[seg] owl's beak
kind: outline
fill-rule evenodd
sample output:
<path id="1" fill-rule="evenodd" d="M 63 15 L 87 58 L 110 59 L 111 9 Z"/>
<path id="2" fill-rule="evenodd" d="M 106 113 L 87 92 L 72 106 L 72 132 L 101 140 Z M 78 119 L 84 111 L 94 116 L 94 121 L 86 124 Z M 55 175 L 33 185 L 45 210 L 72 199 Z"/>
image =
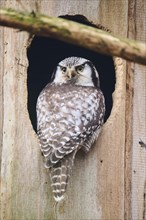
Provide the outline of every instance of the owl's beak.
<path id="1" fill-rule="evenodd" d="M 74 70 L 70 70 L 67 75 L 68 78 L 71 79 L 75 77 L 76 75 L 75 71 Z"/>

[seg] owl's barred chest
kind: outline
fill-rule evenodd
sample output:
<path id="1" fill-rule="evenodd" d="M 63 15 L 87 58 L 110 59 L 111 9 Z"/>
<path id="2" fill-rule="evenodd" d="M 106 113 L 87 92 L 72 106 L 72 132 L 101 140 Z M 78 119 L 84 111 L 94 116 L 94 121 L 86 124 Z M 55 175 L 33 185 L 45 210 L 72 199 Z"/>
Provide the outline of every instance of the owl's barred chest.
<path id="1" fill-rule="evenodd" d="M 48 122 L 50 127 L 53 123 L 58 124 L 58 128 L 59 130 L 59 126 L 64 127 L 64 129 L 68 129 L 73 126 L 88 126 L 86 125 L 92 122 L 94 125 L 98 119 L 98 113 L 100 98 L 101 98 L 100 91 L 93 87 L 74 86 L 70 85 L 61 85 L 59 86 L 48 84 L 42 92 L 38 100 L 38 124 L 46 124 L 46 122 Z"/>
<path id="2" fill-rule="evenodd" d="M 69 112 L 72 110 L 76 110 L 76 113 L 80 111 L 83 111 L 88 109 L 89 111 L 95 108 L 97 109 L 98 108 L 99 100 L 100 98 L 98 94 L 98 90 L 96 88 L 92 87 L 79 86 L 67 84 L 62 84 L 64 85 L 48 85 L 43 92 L 43 98 L 46 105 L 48 109 L 54 111 L 67 113 L 69 110 Z"/>

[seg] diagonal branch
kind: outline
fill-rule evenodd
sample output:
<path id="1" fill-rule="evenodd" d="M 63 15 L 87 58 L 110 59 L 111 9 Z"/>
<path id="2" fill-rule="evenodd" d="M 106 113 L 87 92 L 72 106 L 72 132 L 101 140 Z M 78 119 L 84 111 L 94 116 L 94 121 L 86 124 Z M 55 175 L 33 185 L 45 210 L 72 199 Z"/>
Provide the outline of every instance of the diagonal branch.
<path id="1" fill-rule="evenodd" d="M 104 31 L 91 27 L 74 22 L 63 19 L 62 18 L 50 17 L 44 15 L 32 13 L 19 12 L 15 10 L 11 9 L 0 9 L 0 25 L 14 28 L 29 32 L 29 33 L 42 36 L 51 37 L 83 47 L 94 51 L 100 53 L 113 56 L 117 56 L 125 59 L 131 61 L 146 65 L 146 44 L 134 41 L 129 39 L 119 38 Z"/>

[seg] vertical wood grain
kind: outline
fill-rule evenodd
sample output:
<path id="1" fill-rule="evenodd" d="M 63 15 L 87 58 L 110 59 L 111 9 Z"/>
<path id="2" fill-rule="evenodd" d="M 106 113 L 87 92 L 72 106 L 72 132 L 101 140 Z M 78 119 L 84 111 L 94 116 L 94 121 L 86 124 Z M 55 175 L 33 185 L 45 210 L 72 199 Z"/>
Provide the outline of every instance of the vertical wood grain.
<path id="1" fill-rule="evenodd" d="M 105 189 L 107 184 L 111 184 L 110 180 L 112 181 L 113 177 L 118 178 L 118 182 L 114 179 L 112 187 L 109 185 L 108 194 L 108 199 L 102 200 L 104 209 L 103 213 L 104 213 L 103 219 L 124 219 L 124 198 L 125 194 L 124 190 L 125 186 L 125 151 L 125 143 L 122 141 L 125 141 L 125 128 L 126 124 L 122 121 L 125 120 L 125 112 L 123 115 L 120 111 L 125 111 L 125 100 L 126 98 L 124 93 L 125 91 L 125 81 L 124 76 L 121 80 L 119 75 L 118 78 L 121 82 L 121 84 L 123 79 L 122 89 L 121 96 L 124 100 L 120 102 L 119 110 L 116 110 L 117 114 L 117 118 L 111 122 L 114 123 L 112 128 L 112 124 L 109 125 L 108 130 L 113 136 L 112 131 L 116 131 L 120 126 L 120 133 L 116 136 L 108 141 L 108 146 L 110 145 L 109 151 L 109 155 L 108 164 L 112 169 L 111 174 L 108 170 L 108 174 L 104 171 L 107 175 L 107 181 L 105 186 L 105 179 L 101 178 L 102 186 L 103 184 Z M 103 0 L 104 1 L 100 1 L 100 6 L 99 17 L 100 23 L 101 23 L 111 29 L 113 33 L 122 36 L 127 36 L 127 26 L 128 18 L 127 20 L 128 13 L 127 15 L 128 7 L 128 1 L 118 1 L 112 0 L 108 2 Z M 126 73 L 126 67 L 124 61 L 124 66 L 119 65 L 119 69 L 123 67 L 123 70 L 119 70 L 119 74 Z M 104 148 L 103 155 L 103 159 L 106 151 Z M 104 138 L 102 147 L 103 149 L 104 143 Z M 123 109 L 121 107 L 123 103 Z M 113 189 L 110 191 L 110 187 Z M 109 204 L 106 203 L 107 200 Z M 117 100 L 117 97 L 114 98 Z M 120 8 L 120 10 L 116 9 Z M 115 207 L 114 209 L 111 207 Z M 122 131 L 123 128 L 123 133 Z"/>
<path id="2" fill-rule="evenodd" d="M 1 164 L 2 159 L 1 161 L 2 157 L 2 149 L 3 141 L 2 143 L 3 137 L 3 131 L 2 133 L 3 127 L 3 81 L 4 65 L 3 59 L 4 55 L 4 51 L 3 44 L 4 46 L 3 33 L 3 29 L 0 29 L 0 173 L 1 171 L 2 162 Z M 0 193 L 1 191 L 1 177 L 0 179 Z M 1 198 L 0 200 L 0 214 L 1 212 Z"/>
<path id="3" fill-rule="evenodd" d="M 1 44 L 0 42 L 0 58 L 1 56 L 0 63 L 0 74 L 1 72 L 0 77 L 0 107 L 1 105 L 0 110 L 0 129 L 2 132 L 3 120 L 3 110 L 2 106 L 3 98 L 3 71 L 4 73 L 3 62 L 4 53 L 3 46 L 4 43 L 3 38 L 3 29 L 0 29 L 0 38 L 1 36 L 0 40 Z M 2 144 L 2 140 L 3 136 L 1 131 L 0 133 L 0 170 L 1 168 L 1 158 Z"/>
<path id="4" fill-rule="evenodd" d="M 145 66 L 137 65 L 136 63 L 134 71 L 134 85 L 133 108 L 133 142 L 132 165 L 132 219 L 142 219 L 142 220 L 146 219 L 146 198 L 145 194 L 146 190 L 146 149 L 141 147 L 139 144 L 140 139 L 146 142 L 146 68 Z M 146 1 L 142 0 L 136 2 L 135 8 L 136 18 L 136 40 L 146 42 Z"/>
<path id="5" fill-rule="evenodd" d="M 50 184 L 48 184 L 48 177 L 44 168 L 39 148 L 39 146 L 30 122 L 27 110 L 27 69 L 28 63 L 26 53 L 28 34 L 24 33 L 20 33 L 15 30 L 6 28 L 4 31 L 4 42 L 8 42 L 3 47 L 6 52 L 3 62 L 4 69 L 3 86 L 3 96 L 4 94 L 3 103 L 3 135 L 2 158 L 1 181 L 1 219 L 53 219 L 53 201 L 51 197 L 48 193 L 50 190 Z M 8 7 L 21 8 L 17 2 L 13 1 L 7 1 L 4 6 Z M 23 5 L 24 1 L 22 1 Z"/>
<path id="6" fill-rule="evenodd" d="M 125 139 L 125 171 L 124 180 L 125 184 L 124 192 L 125 190 L 124 207 L 124 220 L 128 220 L 132 218 L 132 203 L 131 199 L 132 191 L 132 185 L 131 181 L 132 175 L 132 147 L 133 141 L 132 143 L 133 133 L 133 102 L 134 72 L 134 68 L 135 64 L 131 62 L 127 62 L 126 65 L 126 99 L 125 120 L 126 124 L 125 133 L 126 138 Z M 128 6 L 127 29 L 128 27 L 127 33 L 127 37 L 131 39 L 135 39 L 135 34 L 136 30 L 135 25 L 135 21 L 136 17 L 135 13 L 135 4 L 136 4 L 135 0 L 129 0 L 128 2 Z"/>
<path id="7" fill-rule="evenodd" d="M 114 34 L 117 34 L 117 36 L 121 36 L 126 37 L 127 35 L 127 19 L 128 13 L 127 15 L 128 9 L 128 0 L 111 0 L 107 2 L 107 0 L 101 0 L 99 5 L 98 18 L 97 18 L 99 23 L 103 24 L 105 26 L 109 27 Z"/>
<path id="8" fill-rule="evenodd" d="M 28 34 L 21 32 L 20 34 L 15 30 L 6 28 L 0 33 L 7 44 L 1 46 L 3 51 L 7 51 L 2 61 L 4 68 L 3 89 L 2 87 L 3 99 L 3 134 L 2 157 L 1 188 L 1 202 L 2 206 L 1 219 L 51 219 L 102 219 L 111 220 L 124 219 L 125 173 L 125 105 L 126 93 L 125 74 L 126 68 L 121 59 L 116 58 L 116 89 L 113 95 L 114 101 L 113 109 L 110 117 L 104 126 L 103 130 L 97 142 L 91 152 L 87 155 L 78 154 L 68 188 L 67 192 L 66 199 L 56 207 L 56 213 L 54 213 L 55 209 L 52 196 L 48 171 L 43 167 L 43 163 L 37 139 L 32 127 L 27 110 L 27 88 L 26 84 L 28 63 L 26 53 Z M 107 0 L 78 0 L 69 1 L 67 0 L 49 0 L 37 1 L 37 5 L 34 1 L 21 1 L 21 4 L 15 1 L 3 1 L 5 6 L 29 11 L 36 10 L 47 15 L 56 16 L 68 14 L 81 14 L 96 23 L 100 23 L 110 29 L 116 34 L 127 37 L 127 24 L 128 0 L 119 1 L 115 0 L 110 0 L 107 5 Z"/>

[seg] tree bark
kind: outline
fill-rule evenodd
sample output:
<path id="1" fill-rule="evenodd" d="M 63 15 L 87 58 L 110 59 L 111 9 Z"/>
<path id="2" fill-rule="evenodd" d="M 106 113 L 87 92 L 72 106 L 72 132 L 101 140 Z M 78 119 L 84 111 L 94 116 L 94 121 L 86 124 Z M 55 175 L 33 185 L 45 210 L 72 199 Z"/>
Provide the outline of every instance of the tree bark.
<path id="1" fill-rule="evenodd" d="M 32 13 L 21 12 L 11 9 L 0 9 L 0 25 L 15 28 L 20 30 L 29 32 L 31 34 L 48 37 L 53 37 L 57 39 L 89 49 L 99 53 L 102 53 L 107 55 L 116 56 L 123 58 L 130 61 L 136 62 L 140 64 L 146 65 L 146 44 L 134 41 L 129 39 L 119 38 L 108 33 L 104 31 L 91 27 L 90 27 L 60 18 L 50 17 L 32 12 Z"/>

